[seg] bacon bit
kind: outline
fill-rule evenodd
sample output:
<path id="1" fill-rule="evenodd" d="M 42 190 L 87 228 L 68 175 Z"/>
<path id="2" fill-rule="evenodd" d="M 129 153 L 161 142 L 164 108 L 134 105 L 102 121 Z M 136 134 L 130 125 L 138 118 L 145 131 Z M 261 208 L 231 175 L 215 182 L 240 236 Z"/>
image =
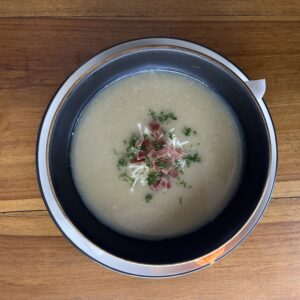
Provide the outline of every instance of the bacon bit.
<path id="1" fill-rule="evenodd" d="M 162 177 L 159 181 L 156 182 L 151 185 L 151 189 L 154 191 L 158 191 L 160 189 L 169 189 L 171 188 L 171 184 L 170 182 L 166 177 Z"/>
<path id="2" fill-rule="evenodd" d="M 179 171 L 177 169 L 171 168 L 173 169 L 169 170 L 168 175 L 173 178 L 177 178 L 179 174 Z"/>
<path id="3" fill-rule="evenodd" d="M 137 161 L 144 160 L 146 156 L 144 152 L 140 151 L 136 154 L 136 159 Z"/>
<path id="4" fill-rule="evenodd" d="M 168 180 L 164 178 L 161 178 L 160 183 L 159 184 L 161 188 L 166 189 L 168 184 Z"/>
<path id="5" fill-rule="evenodd" d="M 159 187 L 160 181 L 157 181 L 150 186 L 153 191 L 155 191 L 159 190 Z"/>
<path id="6" fill-rule="evenodd" d="M 179 149 L 175 148 L 168 146 L 167 146 L 157 152 L 157 156 L 158 158 L 166 156 L 172 158 L 173 161 L 176 160 L 183 158 L 185 154 L 183 150 L 178 148 Z"/>
<path id="7" fill-rule="evenodd" d="M 155 121 L 151 121 L 149 124 L 149 127 L 151 131 L 152 136 L 158 141 L 164 137 L 165 131 L 161 126 L 159 122 Z"/>
<path id="8" fill-rule="evenodd" d="M 148 154 L 148 156 L 151 161 L 155 161 L 158 157 L 158 152 L 156 150 L 152 149 Z"/>
<path id="9" fill-rule="evenodd" d="M 160 141 L 164 136 L 165 131 L 164 130 L 161 126 L 158 130 L 153 133 L 156 138 Z"/>
<path id="10" fill-rule="evenodd" d="M 131 162 L 129 163 L 135 164 L 136 163 L 140 163 L 140 161 L 135 157 L 129 161 Z"/>
<path id="11" fill-rule="evenodd" d="M 160 123 L 156 121 L 151 121 L 149 124 L 149 128 L 153 131 L 157 131 L 160 127 Z"/>
<path id="12" fill-rule="evenodd" d="M 170 181 L 167 179 L 163 177 L 163 179 L 162 177 L 159 183 L 159 186 L 163 189 L 169 189 L 171 186 Z"/>
<path id="13" fill-rule="evenodd" d="M 152 145 L 149 140 L 145 139 L 143 139 L 143 140 L 140 146 L 141 146 L 142 149 L 148 150 Z"/>

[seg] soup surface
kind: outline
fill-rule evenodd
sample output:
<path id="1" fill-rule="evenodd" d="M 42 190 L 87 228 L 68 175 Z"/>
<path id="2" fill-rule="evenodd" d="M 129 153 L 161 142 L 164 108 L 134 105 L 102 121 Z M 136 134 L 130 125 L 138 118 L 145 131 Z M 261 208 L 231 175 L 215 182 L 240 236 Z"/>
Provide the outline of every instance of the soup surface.
<path id="1" fill-rule="evenodd" d="M 159 239 L 173 237 L 191 232 L 211 221 L 224 209 L 238 184 L 242 166 L 242 143 L 239 129 L 233 114 L 222 99 L 210 89 L 198 81 L 176 73 L 157 71 L 149 71 L 124 78 L 110 85 L 98 93 L 83 112 L 77 123 L 72 141 L 70 155 L 72 172 L 75 184 L 85 204 L 94 215 L 105 224 L 117 231 L 135 237 L 147 239 Z"/>

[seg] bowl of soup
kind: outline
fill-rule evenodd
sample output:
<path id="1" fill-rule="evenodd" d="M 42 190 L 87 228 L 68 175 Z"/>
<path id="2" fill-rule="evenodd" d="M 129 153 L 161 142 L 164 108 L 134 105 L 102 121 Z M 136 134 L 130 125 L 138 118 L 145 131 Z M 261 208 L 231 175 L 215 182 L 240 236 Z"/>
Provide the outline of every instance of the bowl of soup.
<path id="1" fill-rule="evenodd" d="M 53 219 L 62 232 L 78 249 L 97 262 L 112 269 L 128 274 L 145 277 L 166 277 L 184 274 L 207 267 L 228 254 L 248 236 L 262 215 L 269 201 L 275 179 L 277 163 L 277 149 L 275 133 L 271 118 L 263 99 L 264 81 L 252 81 L 234 65 L 216 52 L 199 45 L 183 40 L 164 38 L 148 38 L 123 43 L 103 51 L 78 68 L 64 83 L 53 98 L 42 121 L 37 144 L 37 170 L 40 187 L 45 203 Z"/>

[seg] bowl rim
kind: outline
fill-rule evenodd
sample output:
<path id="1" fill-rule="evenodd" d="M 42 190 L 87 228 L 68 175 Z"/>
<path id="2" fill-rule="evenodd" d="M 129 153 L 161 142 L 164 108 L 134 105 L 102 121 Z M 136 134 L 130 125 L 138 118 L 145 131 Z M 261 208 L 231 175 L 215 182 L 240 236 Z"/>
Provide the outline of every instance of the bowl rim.
<path id="1" fill-rule="evenodd" d="M 48 152 L 49 136 L 52 130 L 52 126 L 58 112 L 64 100 L 77 83 L 88 74 L 97 68 L 118 55 L 140 49 L 158 48 L 181 49 L 187 52 L 205 56 L 213 60 L 240 79 L 240 81 L 245 82 L 251 80 L 240 69 L 227 59 L 216 52 L 201 45 L 186 40 L 169 38 L 146 38 L 133 40 L 118 44 L 99 53 L 90 59 L 73 72 L 59 88 L 47 108 L 41 123 L 37 139 L 36 158 L 37 177 L 42 197 L 50 215 L 58 227 L 65 236 L 73 245 L 90 258 L 100 264 L 113 270 L 130 275 L 144 277 L 170 277 L 177 276 L 192 272 L 204 268 L 221 259 L 229 253 L 245 240 L 254 228 L 261 217 L 269 202 L 275 181 L 277 169 L 277 144 L 274 126 L 270 115 L 264 100 L 256 98 L 246 84 L 244 84 L 253 96 L 262 114 L 267 129 L 269 141 L 269 152 L 270 156 L 268 174 L 265 186 L 261 197 L 257 206 L 249 218 L 238 232 L 230 239 L 220 247 L 205 255 L 193 260 L 179 263 L 164 265 L 155 265 L 133 262 L 113 255 L 105 251 L 86 238 L 73 224 L 65 213 L 56 197 L 55 192 L 52 186 L 48 166 Z"/>

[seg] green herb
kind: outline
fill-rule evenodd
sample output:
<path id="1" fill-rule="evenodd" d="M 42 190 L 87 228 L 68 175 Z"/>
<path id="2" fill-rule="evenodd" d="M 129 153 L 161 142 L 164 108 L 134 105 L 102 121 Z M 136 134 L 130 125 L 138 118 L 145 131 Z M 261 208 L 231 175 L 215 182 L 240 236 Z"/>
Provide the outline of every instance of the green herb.
<path id="1" fill-rule="evenodd" d="M 147 167 L 151 167 L 151 162 L 149 158 L 146 158 L 145 161 L 145 163 Z"/>
<path id="2" fill-rule="evenodd" d="M 185 188 L 187 187 L 187 183 L 183 180 L 180 180 L 179 183 L 181 185 Z"/>
<path id="3" fill-rule="evenodd" d="M 190 184 L 188 187 L 189 189 L 193 187 L 191 186 Z"/>
<path id="4" fill-rule="evenodd" d="M 198 147 L 200 144 L 200 142 L 198 142 L 197 145 Z"/>
<path id="5" fill-rule="evenodd" d="M 149 115 L 154 121 L 158 121 L 162 123 L 168 123 L 173 120 L 177 120 L 177 118 L 173 112 L 170 112 L 162 111 L 159 113 L 154 112 L 153 110 L 149 109 Z"/>
<path id="6" fill-rule="evenodd" d="M 123 179 L 123 180 L 131 183 L 131 184 L 135 181 L 126 173 L 128 172 L 124 172 L 120 174 L 119 177 Z"/>
<path id="7" fill-rule="evenodd" d="M 182 206 L 182 197 L 179 198 L 179 202 Z"/>
<path id="8" fill-rule="evenodd" d="M 162 111 L 159 116 L 158 119 L 161 123 L 166 123 L 164 122 L 168 123 L 172 120 L 177 120 L 177 118 L 174 113 L 170 112 L 164 112 Z"/>
<path id="9" fill-rule="evenodd" d="M 128 160 L 130 160 L 134 158 L 135 156 L 135 148 L 134 151 L 132 151 L 127 154 Z"/>
<path id="10" fill-rule="evenodd" d="M 148 203 L 152 200 L 153 197 L 152 194 L 148 194 L 150 193 L 146 194 L 145 199 L 147 204 Z"/>
<path id="11" fill-rule="evenodd" d="M 145 127 L 149 132 L 149 136 L 146 132 L 142 136 L 137 132 L 133 132 L 128 139 L 123 140 L 124 148 L 124 152 L 118 153 L 114 148 L 113 151 L 117 156 L 117 166 L 120 172 L 119 177 L 130 183 L 133 189 L 133 184 L 139 181 L 144 184 L 144 179 L 149 186 L 158 185 L 162 177 L 166 182 L 168 187 L 160 186 L 157 187 L 163 189 L 163 194 L 170 186 L 170 182 L 174 176 L 177 180 L 176 184 L 185 188 L 191 188 L 192 186 L 183 181 L 180 174 L 184 174 L 185 167 L 189 167 L 193 162 L 200 162 L 200 158 L 198 152 L 193 152 L 193 144 L 190 144 L 191 151 L 183 151 L 183 158 L 177 159 L 175 154 L 169 153 L 164 154 L 159 151 L 165 147 L 171 146 L 169 143 L 168 138 L 172 140 L 176 136 L 173 132 L 166 129 L 163 125 L 177 119 L 176 115 L 172 112 L 168 111 L 164 111 L 156 112 L 150 109 L 148 113 L 151 118 L 148 123 L 149 128 Z M 196 131 L 189 127 L 183 127 L 183 134 L 187 136 L 195 135 Z M 157 121 L 157 126 L 161 131 L 162 135 L 157 138 L 156 131 L 151 125 L 156 125 L 151 121 Z M 179 148 L 182 150 L 179 143 L 176 138 L 172 144 L 175 149 Z M 147 203 L 153 198 L 152 194 L 145 194 L 145 198 Z M 151 154 L 152 149 L 159 152 L 157 156 Z M 180 202 L 182 205 L 182 199 L 180 196 Z M 175 171 L 173 174 L 169 171 Z"/>
<path id="12" fill-rule="evenodd" d="M 166 161 L 162 161 L 160 159 L 157 163 L 157 165 L 160 169 L 164 169 L 168 167 L 168 163 Z"/>
<path id="13" fill-rule="evenodd" d="M 155 121 L 158 119 L 157 114 L 151 109 L 149 109 L 148 115 L 152 117 L 151 118 Z"/>
<path id="14" fill-rule="evenodd" d="M 193 154 L 187 154 L 189 155 L 185 156 L 185 160 L 188 167 L 190 167 L 191 163 L 196 162 L 200 162 L 201 160 L 198 153 L 197 152 Z"/>
<path id="15" fill-rule="evenodd" d="M 191 136 L 192 134 L 195 135 L 197 134 L 196 130 L 191 129 L 193 128 L 188 127 L 184 127 L 183 130 L 184 135 L 187 136 Z"/>
<path id="16" fill-rule="evenodd" d="M 158 172 L 152 171 L 148 174 L 147 180 L 146 178 L 148 185 L 151 185 L 156 182 L 160 179 L 160 176 Z"/>
<path id="17" fill-rule="evenodd" d="M 128 160 L 126 155 L 122 156 L 119 160 L 118 159 L 117 166 L 119 170 L 121 167 L 126 167 L 128 163 Z"/>
<path id="18" fill-rule="evenodd" d="M 155 150 L 157 151 L 162 149 L 164 145 L 160 142 L 154 142 L 153 145 Z"/>
<path id="19" fill-rule="evenodd" d="M 136 144 L 139 139 L 138 135 L 136 134 L 132 134 L 128 142 L 128 144 L 127 151 L 128 151 L 132 148 L 136 147 Z"/>

